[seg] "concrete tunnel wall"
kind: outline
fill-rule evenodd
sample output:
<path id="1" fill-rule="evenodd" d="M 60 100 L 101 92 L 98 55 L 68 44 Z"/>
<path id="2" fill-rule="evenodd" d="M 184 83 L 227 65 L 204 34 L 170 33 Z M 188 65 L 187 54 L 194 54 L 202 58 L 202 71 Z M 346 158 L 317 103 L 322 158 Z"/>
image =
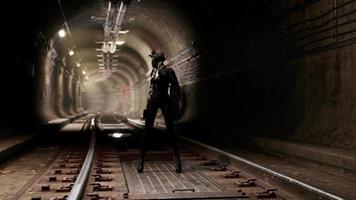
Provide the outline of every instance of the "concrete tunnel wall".
<path id="1" fill-rule="evenodd" d="M 352 1 L 327 0 L 309 1 L 276 0 L 278 1 L 252 1 L 240 2 L 222 1 L 217 4 L 213 1 L 174 1 L 170 3 L 161 1 L 145 2 L 141 5 L 134 5 L 130 15 L 138 19 L 132 27 L 133 37 L 127 38 L 129 48 L 136 52 L 149 67 L 148 50 L 159 48 L 167 53 L 169 60 L 168 64 L 175 70 L 182 86 L 182 94 L 179 127 L 182 134 L 208 142 L 217 141 L 239 143 L 251 136 L 261 136 L 277 138 L 284 138 L 356 150 L 355 111 L 354 61 L 355 39 L 354 23 L 356 4 Z M 60 81 L 60 68 L 76 77 L 79 73 L 68 70 L 74 64 L 69 61 L 64 65 L 59 55 L 63 55 L 62 50 L 50 45 L 43 48 L 39 56 L 39 62 L 26 58 L 25 53 L 18 56 L 21 63 L 7 62 L 11 66 L 28 66 L 26 71 L 31 71 L 31 63 L 35 64 L 34 78 L 23 83 L 33 83 L 34 88 L 26 91 L 33 100 L 21 105 L 25 113 L 34 113 L 29 107 L 34 104 L 40 109 L 38 118 L 44 121 L 81 112 L 80 87 L 75 91 L 69 87 L 70 81 Z M 119 111 L 124 112 L 129 116 L 139 116 L 145 104 L 147 85 L 143 84 L 131 88 L 140 88 L 134 95 L 133 103 L 118 98 L 117 103 L 123 105 Z M 100 87 L 105 87 L 111 84 L 125 84 L 124 76 L 134 79 L 130 72 L 123 70 L 110 82 Z M 19 101 L 3 100 L 8 105 L 20 105 Z M 126 107 L 137 108 L 128 113 Z M 9 88 L 4 87 L 4 91 L 11 93 Z M 7 124 L 4 116 L 1 124 Z M 7 69 L 14 74 L 17 70 Z M 25 73 L 22 77 L 32 77 Z M 49 37 L 54 35 L 53 30 Z M 75 19 L 75 14 L 70 16 Z"/>
<path id="2" fill-rule="evenodd" d="M 355 17 L 356 4 L 351 1 L 334 1 L 322 0 L 299 3 L 295 1 L 277 1 L 270 3 L 251 5 L 241 24 L 234 29 L 232 20 L 217 29 L 226 31 L 215 32 L 215 37 L 221 40 L 206 39 L 209 45 L 202 42 L 200 54 L 188 56 L 191 60 L 181 65 L 179 71 L 181 82 L 188 82 L 183 89 L 186 108 L 181 123 L 183 130 L 187 131 L 196 138 L 202 138 L 206 141 L 217 141 L 229 143 L 243 142 L 249 136 L 263 136 L 284 138 L 356 150 L 355 108 L 354 59 L 355 44 L 354 23 L 351 19 Z M 191 74 L 196 74 L 197 79 L 190 80 Z M 191 127 L 196 127 L 194 131 L 190 131 Z"/>
<path id="3" fill-rule="evenodd" d="M 75 74 L 74 70 L 71 70 L 72 66 L 69 68 L 64 60 L 58 59 L 58 54 L 54 48 L 49 48 L 49 50 L 44 52 L 44 59 L 42 60 L 41 67 L 39 73 L 39 77 L 38 84 L 41 89 L 39 92 L 37 97 L 39 102 L 39 113 L 41 120 L 45 123 L 51 120 L 58 118 L 63 118 L 75 115 L 80 113 L 80 83 L 78 82 L 79 76 Z M 75 89 L 72 88 L 75 83 Z"/>

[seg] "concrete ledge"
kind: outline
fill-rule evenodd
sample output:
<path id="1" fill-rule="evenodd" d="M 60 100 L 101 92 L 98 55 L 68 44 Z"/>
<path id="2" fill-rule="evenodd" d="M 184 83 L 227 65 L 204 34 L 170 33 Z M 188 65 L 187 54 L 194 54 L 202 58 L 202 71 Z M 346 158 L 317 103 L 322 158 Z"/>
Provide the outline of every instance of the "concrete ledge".
<path id="1" fill-rule="evenodd" d="M 356 152 L 342 149 L 322 146 L 294 141 L 285 140 L 277 139 L 256 137 L 252 139 L 252 145 L 258 147 L 260 150 L 271 153 L 276 153 L 285 154 L 298 157 L 338 167 L 354 171 L 356 171 Z"/>
<path id="2" fill-rule="evenodd" d="M 71 133 L 75 132 L 76 133 L 80 133 L 83 127 L 84 123 L 70 123 L 66 125 L 59 130 L 60 133 L 64 133 L 67 132 Z"/>
<path id="3" fill-rule="evenodd" d="M 56 125 L 65 124 L 70 122 L 70 118 L 59 118 L 49 121 L 48 122 L 49 125 Z"/>
<path id="4" fill-rule="evenodd" d="M 71 119 L 69 118 L 58 118 L 50 121 L 49 120 L 47 124 L 50 128 L 59 129 L 60 129 L 67 125 L 71 122 Z"/>
<path id="5" fill-rule="evenodd" d="M 88 112 L 84 112 L 86 113 L 82 113 L 75 115 L 69 117 L 70 121 L 71 122 L 81 117 L 88 115 Z"/>
<path id="6" fill-rule="evenodd" d="M 0 141 L 0 164 L 11 158 L 17 154 L 23 151 L 34 142 L 34 141 L 37 136 L 38 135 L 22 135 L 20 136 L 14 136 Z"/>
<path id="7" fill-rule="evenodd" d="M 58 118 L 47 122 L 47 126 L 48 125 L 55 128 L 56 129 L 60 129 L 64 127 L 75 120 L 86 115 L 88 115 L 87 111 L 86 113 L 82 113 L 72 116 L 67 117 L 69 118 Z"/>
<path id="8" fill-rule="evenodd" d="M 129 124 L 130 124 L 136 127 L 140 128 L 144 128 L 145 122 L 141 120 L 137 119 L 135 119 L 127 118 Z"/>
<path id="9" fill-rule="evenodd" d="M 139 119 L 135 119 L 127 118 L 129 124 L 138 128 L 142 128 L 143 129 L 145 125 L 145 121 Z M 156 123 L 154 124 L 154 128 L 155 128 L 159 130 L 163 130 L 167 127 L 164 124 L 160 123 Z"/>

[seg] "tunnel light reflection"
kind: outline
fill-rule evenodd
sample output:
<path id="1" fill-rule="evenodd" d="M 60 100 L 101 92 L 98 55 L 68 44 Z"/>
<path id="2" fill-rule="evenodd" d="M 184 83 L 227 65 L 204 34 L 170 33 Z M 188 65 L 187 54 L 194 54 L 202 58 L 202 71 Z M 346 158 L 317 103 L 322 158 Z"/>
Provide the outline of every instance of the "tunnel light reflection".
<path id="1" fill-rule="evenodd" d="M 86 75 L 85 80 L 89 80 L 89 77 L 87 76 Z"/>
<path id="2" fill-rule="evenodd" d="M 74 54 L 74 51 L 73 50 L 69 50 L 68 54 L 71 56 L 75 55 Z"/>
<path id="3" fill-rule="evenodd" d="M 95 119 L 93 117 L 91 120 L 91 126 L 94 126 L 95 124 Z"/>
<path id="4" fill-rule="evenodd" d="M 114 138 L 120 138 L 125 134 L 121 133 L 113 133 L 112 136 Z"/>
<path id="5" fill-rule="evenodd" d="M 83 75 L 86 75 L 87 72 L 84 70 L 82 72 Z"/>
<path id="6" fill-rule="evenodd" d="M 77 62 L 76 65 L 78 68 L 81 67 L 81 63 Z"/>
<path id="7" fill-rule="evenodd" d="M 58 31 L 58 34 L 60 38 L 64 38 L 66 35 L 66 34 L 65 30 L 62 29 Z"/>

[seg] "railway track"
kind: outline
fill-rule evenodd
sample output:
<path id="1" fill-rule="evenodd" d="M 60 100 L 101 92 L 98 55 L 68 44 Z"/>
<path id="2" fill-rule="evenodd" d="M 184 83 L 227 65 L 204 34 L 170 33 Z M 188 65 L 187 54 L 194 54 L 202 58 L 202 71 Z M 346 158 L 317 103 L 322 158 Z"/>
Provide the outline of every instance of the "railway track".
<path id="1" fill-rule="evenodd" d="M 170 149 L 163 146 L 157 150 L 146 153 L 145 173 L 139 174 L 136 170 L 136 161 L 140 151 L 135 147 L 129 147 L 123 150 L 116 147 L 117 143 L 126 143 L 125 133 L 119 133 L 121 129 L 126 130 L 130 125 L 124 120 L 113 115 L 112 117 L 105 116 L 111 120 L 105 126 L 105 118 L 97 117 L 88 118 L 83 125 L 82 131 L 89 135 L 88 140 L 78 144 L 72 144 L 62 148 L 44 168 L 42 172 L 35 176 L 20 190 L 10 199 L 53 200 L 105 200 L 128 199 L 262 199 L 343 199 L 300 182 L 296 182 L 309 192 L 292 192 L 298 190 L 284 190 L 288 187 L 295 187 L 295 180 L 280 174 L 267 175 L 272 172 L 253 163 L 209 146 L 185 139 L 191 144 L 182 146 L 181 155 L 183 162 L 183 173 L 177 174 L 174 169 L 173 154 Z M 255 168 L 255 172 L 234 164 L 233 160 L 237 160 Z M 97 130 L 101 126 L 121 134 L 117 139 L 103 130 Z M 268 179 L 281 178 L 285 180 L 283 187 Z M 143 124 L 135 123 L 136 128 Z M 194 145 L 200 147 L 195 149 Z"/>
<path id="2" fill-rule="evenodd" d="M 82 124 L 78 136 L 72 137 L 73 141 L 54 134 L 45 138 L 43 143 L 39 143 L 35 147 L 7 162 L 1 165 L 0 178 L 2 187 L 0 190 L 0 199 L 5 200 L 15 200 L 19 199 L 34 200 L 50 199 L 54 200 L 67 199 L 70 193 L 75 186 L 75 182 L 80 176 L 82 169 L 85 165 L 86 157 L 88 150 L 88 145 L 91 140 L 87 135 L 90 135 L 92 127 L 92 117 L 83 117 L 74 122 L 78 124 Z"/>

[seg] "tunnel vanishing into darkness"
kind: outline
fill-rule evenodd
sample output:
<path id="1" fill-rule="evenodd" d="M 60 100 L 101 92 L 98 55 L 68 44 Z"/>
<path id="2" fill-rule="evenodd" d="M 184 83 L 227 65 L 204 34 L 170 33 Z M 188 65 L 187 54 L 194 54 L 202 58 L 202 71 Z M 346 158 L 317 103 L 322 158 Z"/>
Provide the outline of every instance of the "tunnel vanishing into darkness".
<path id="1" fill-rule="evenodd" d="M 147 76 L 151 67 L 148 55 L 153 48 L 167 53 L 168 63 L 176 72 L 182 88 L 180 127 L 198 137 L 214 138 L 223 140 L 239 140 L 252 135 L 284 138 L 355 150 L 354 101 L 353 64 L 354 34 L 352 12 L 356 5 L 350 1 L 319 1 L 248 1 L 244 2 L 224 1 L 150 1 L 132 2 L 124 19 L 123 30 L 129 30 L 128 34 L 122 35 L 120 39 L 126 42 L 119 50 L 115 68 L 107 75 L 99 69 L 99 49 L 104 36 L 103 27 L 108 1 L 82 1 L 73 2 L 63 1 L 62 3 L 73 40 L 58 38 L 57 31 L 63 27 L 63 19 L 57 2 L 37 3 L 25 3 L 17 8 L 18 18 L 9 18 L 8 14 L 2 13 L 6 30 L 2 31 L 4 43 L 2 88 L 3 94 L 2 101 L 3 111 L 1 127 L 3 133 L 36 126 L 57 118 L 64 118 L 84 111 L 116 112 L 125 116 L 138 117 L 145 106 L 148 90 Z M 2 11 L 16 6 L 11 2 L 1 2 Z M 68 56 L 67 50 L 74 47 L 75 53 L 73 57 Z M 88 81 L 81 74 L 83 69 L 87 71 Z M 75 67 L 80 58 L 81 68 Z"/>
<path id="2" fill-rule="evenodd" d="M 180 115 L 177 125 L 180 134 L 213 145 L 234 147 L 253 143 L 262 149 L 278 143 L 293 142 L 356 151 L 356 70 L 355 66 L 356 16 L 356 2 L 352 0 L 252 0 L 244 1 L 222 0 L 218 1 L 206 0 L 134 0 L 130 3 L 122 25 L 122 30 L 130 32 L 120 35 L 120 40 L 125 41 L 112 57 L 113 62 L 109 70 L 103 68 L 102 42 L 104 38 L 104 25 L 109 1 L 90 0 L 62 1 L 63 9 L 71 37 L 59 38 L 57 32 L 66 26 L 57 1 L 38 2 L 30 1 L 23 2 L 5 1 L 0 2 L 2 21 L 2 58 L 0 135 L 7 136 L 21 132 L 36 132 L 52 120 L 74 116 L 84 112 L 116 113 L 122 117 L 140 118 L 145 107 L 149 88 L 149 74 L 152 67 L 148 55 L 153 50 L 160 50 L 166 53 L 167 59 L 166 64 L 175 70 L 181 86 Z M 74 56 L 67 55 L 70 49 L 74 50 Z M 14 9 L 14 13 L 4 12 Z"/>

